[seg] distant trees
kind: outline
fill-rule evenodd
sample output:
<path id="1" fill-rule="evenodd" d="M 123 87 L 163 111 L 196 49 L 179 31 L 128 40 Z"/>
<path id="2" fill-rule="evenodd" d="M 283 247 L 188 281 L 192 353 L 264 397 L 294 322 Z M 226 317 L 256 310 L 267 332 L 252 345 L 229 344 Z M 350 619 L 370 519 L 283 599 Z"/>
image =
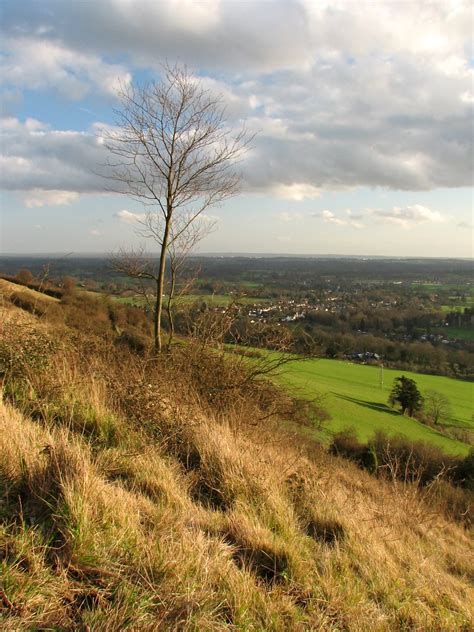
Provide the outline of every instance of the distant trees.
<path id="1" fill-rule="evenodd" d="M 234 132 L 226 125 L 225 113 L 221 100 L 204 89 L 201 82 L 183 66 L 166 66 L 162 82 L 152 82 L 143 86 L 125 86 L 118 93 L 120 105 L 116 127 L 104 134 L 104 144 L 112 156 L 105 174 L 114 185 L 114 189 L 139 201 L 146 207 L 146 215 L 141 227 L 141 234 L 155 243 L 159 251 L 157 262 L 152 278 L 148 271 L 136 266 L 136 256 L 131 256 L 133 276 L 148 278 L 155 286 L 154 313 L 154 347 L 158 354 L 162 349 L 161 320 L 164 303 L 165 270 L 171 250 L 206 209 L 223 201 L 235 194 L 240 180 L 234 166 L 250 141 L 244 129 Z"/>
<path id="2" fill-rule="evenodd" d="M 64 276 L 61 282 L 62 287 L 65 292 L 70 293 L 74 291 L 76 287 L 77 283 L 76 279 L 70 276 Z"/>
<path id="3" fill-rule="evenodd" d="M 389 397 L 389 403 L 392 405 L 399 404 L 401 408 L 402 414 L 408 413 L 411 416 L 422 407 L 423 398 L 417 386 L 415 381 L 404 376 L 402 376 L 395 379 L 395 381 Z"/>
<path id="4" fill-rule="evenodd" d="M 20 269 L 16 275 L 16 279 L 19 283 L 23 285 L 27 285 L 33 282 L 34 278 L 33 274 L 32 273 L 29 269 L 23 268 L 21 269 Z"/>

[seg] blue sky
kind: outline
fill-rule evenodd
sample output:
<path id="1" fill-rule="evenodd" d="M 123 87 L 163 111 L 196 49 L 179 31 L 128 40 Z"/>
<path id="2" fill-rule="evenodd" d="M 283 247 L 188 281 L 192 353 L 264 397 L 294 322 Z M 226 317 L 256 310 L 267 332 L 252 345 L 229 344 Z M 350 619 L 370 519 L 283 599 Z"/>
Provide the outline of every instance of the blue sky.
<path id="1" fill-rule="evenodd" d="M 472 7 L 463 1 L 401 3 L 293 0 L 251 2 L 174 0 L 155 2 L 121 0 L 16 2 L 2 2 L 1 107 L 1 252 L 33 253 L 56 252 L 105 252 L 139 243 L 135 219 L 143 210 L 135 201 L 105 192 L 104 181 L 95 174 L 104 156 L 99 129 L 114 122 L 117 84 L 160 78 L 162 61 L 187 63 L 208 89 L 220 95 L 226 106 L 229 125 L 237 128 L 243 124 L 257 136 L 242 165 L 242 189 L 240 195 L 206 212 L 216 221 L 216 230 L 198 246 L 202 252 L 232 252 L 472 257 L 472 112 L 473 102 Z"/>

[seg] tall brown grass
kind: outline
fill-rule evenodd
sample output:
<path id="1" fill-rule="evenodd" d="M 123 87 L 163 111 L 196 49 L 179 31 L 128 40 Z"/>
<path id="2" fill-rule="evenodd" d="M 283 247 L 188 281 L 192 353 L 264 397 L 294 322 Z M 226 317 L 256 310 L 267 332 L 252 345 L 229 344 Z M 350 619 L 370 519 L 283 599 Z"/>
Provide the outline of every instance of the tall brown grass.
<path id="1" fill-rule="evenodd" d="M 288 410 L 286 396 L 235 373 L 246 368 L 211 352 L 203 356 L 201 373 L 196 348 L 185 344 L 173 355 L 155 359 L 133 354 L 105 339 L 38 322 L 31 314 L 19 327 L 13 310 L 3 320 L 0 356 L 3 401 L 0 405 L 0 625 L 2 630 L 222 630 L 468 630 L 472 628 L 472 544 L 467 531 L 427 505 L 416 487 L 374 478 L 351 463 L 304 444 L 282 431 L 280 422 Z"/>

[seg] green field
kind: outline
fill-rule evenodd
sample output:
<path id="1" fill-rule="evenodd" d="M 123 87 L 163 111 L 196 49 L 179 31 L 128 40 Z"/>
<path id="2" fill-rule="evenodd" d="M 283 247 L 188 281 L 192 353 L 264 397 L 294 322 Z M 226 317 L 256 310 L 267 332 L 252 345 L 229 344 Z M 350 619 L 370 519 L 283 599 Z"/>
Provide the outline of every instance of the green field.
<path id="1" fill-rule="evenodd" d="M 445 327 L 441 328 L 435 329 L 434 328 L 433 333 L 438 333 L 442 334 L 445 338 L 450 339 L 466 340 L 470 341 L 474 341 L 474 329 L 471 327 Z"/>
<path id="2" fill-rule="evenodd" d="M 209 305 L 216 307 L 224 307 L 228 305 L 233 301 L 240 304 L 250 305 L 257 304 L 262 304 L 270 302 L 268 298 L 244 296 L 236 296 L 229 294 L 187 294 L 175 299 L 175 304 L 184 303 L 205 302 Z M 118 297 L 114 296 L 113 299 L 122 304 L 139 305 L 144 305 L 146 301 L 143 296 L 137 295 L 139 296 L 123 297 Z"/>
<path id="3" fill-rule="evenodd" d="M 450 453 L 464 455 L 468 453 L 470 447 L 463 442 L 450 438 L 411 418 L 405 417 L 389 406 L 387 402 L 394 379 L 402 374 L 414 379 L 422 393 L 428 389 L 437 391 L 447 396 L 450 402 L 452 411 L 451 425 L 463 429 L 474 429 L 474 423 L 472 419 L 473 405 L 473 384 L 445 377 L 416 374 L 406 371 L 384 369 L 383 373 L 384 385 L 380 386 L 380 368 L 355 364 L 343 361 L 323 359 L 316 360 L 299 361 L 286 365 L 276 380 L 291 390 L 295 395 L 309 399 L 319 393 L 327 394 L 323 405 L 330 412 L 332 418 L 321 431 L 311 431 L 320 440 L 328 441 L 332 434 L 350 427 L 354 428 L 360 440 L 365 442 L 378 430 L 382 430 L 391 435 L 401 434 L 413 441 L 429 442 Z"/>
<path id="4" fill-rule="evenodd" d="M 471 299 L 465 303 L 461 303 L 445 304 L 441 305 L 441 311 L 444 313 L 456 312 L 459 313 L 464 313 L 465 309 L 474 307 L 474 303 Z"/>

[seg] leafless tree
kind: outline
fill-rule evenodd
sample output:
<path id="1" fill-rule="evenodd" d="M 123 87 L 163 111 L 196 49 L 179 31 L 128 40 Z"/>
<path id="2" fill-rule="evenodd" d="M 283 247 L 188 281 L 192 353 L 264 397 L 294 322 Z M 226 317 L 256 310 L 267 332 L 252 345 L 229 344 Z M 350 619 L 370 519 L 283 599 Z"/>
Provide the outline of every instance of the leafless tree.
<path id="1" fill-rule="evenodd" d="M 451 408 L 449 400 L 444 394 L 434 390 L 427 390 L 424 395 L 424 404 L 426 412 L 428 415 L 430 420 L 435 424 L 439 424 L 442 419 L 449 419 L 451 415 Z"/>
<path id="2" fill-rule="evenodd" d="M 114 128 L 104 132 L 104 144 L 111 156 L 104 173 L 112 184 L 112 189 L 136 199 L 147 207 L 146 217 L 141 226 L 141 234 L 155 241 L 159 251 L 157 272 L 150 277 L 149 265 L 145 270 L 139 264 L 134 275 L 138 278 L 151 278 L 156 284 L 154 312 L 154 346 L 157 353 L 162 350 L 161 322 L 166 264 L 171 244 L 179 244 L 182 235 L 192 235 L 191 226 L 206 209 L 227 199 L 237 192 L 240 179 L 235 166 L 251 140 L 244 128 L 235 132 L 226 125 L 225 112 L 221 99 L 210 94 L 187 68 L 176 65 L 165 67 L 162 81 L 140 86 L 124 86 L 119 90 L 120 107 L 116 112 L 118 119 Z M 131 253 L 133 261 L 138 253 Z"/>
<path id="3" fill-rule="evenodd" d="M 160 261 L 146 250 L 144 244 L 134 249 L 121 249 L 112 257 L 111 264 L 115 271 L 132 278 L 137 282 L 136 291 L 143 299 L 147 307 L 154 314 L 155 336 L 157 332 L 156 307 L 161 284 L 162 290 L 162 300 L 163 308 L 167 313 L 169 324 L 167 350 L 169 350 L 175 333 L 174 314 L 177 304 L 190 290 L 196 278 L 197 272 L 190 269 L 178 287 L 177 280 L 196 245 L 215 228 L 215 222 L 199 217 L 190 223 L 187 215 L 177 215 L 170 228 L 167 253 L 168 273 L 160 285 Z M 136 233 L 140 236 L 151 238 L 156 242 L 160 237 L 162 229 L 162 219 L 159 214 L 147 213 L 143 219 L 137 220 Z M 185 230 L 181 229 L 186 226 Z"/>
<path id="4" fill-rule="evenodd" d="M 206 218 L 198 218 L 190 223 L 187 217 L 179 216 L 172 226 L 168 249 L 169 261 L 169 284 L 166 303 L 166 310 L 168 318 L 169 328 L 167 347 L 170 350 L 175 331 L 174 310 L 179 304 L 181 299 L 186 296 L 196 279 L 199 270 L 194 270 L 194 275 L 189 269 L 187 279 L 183 277 L 178 291 L 177 280 L 185 265 L 189 261 L 189 256 L 199 242 L 215 228 L 215 222 Z M 187 226 L 185 230 L 181 230 L 183 226 Z"/>

